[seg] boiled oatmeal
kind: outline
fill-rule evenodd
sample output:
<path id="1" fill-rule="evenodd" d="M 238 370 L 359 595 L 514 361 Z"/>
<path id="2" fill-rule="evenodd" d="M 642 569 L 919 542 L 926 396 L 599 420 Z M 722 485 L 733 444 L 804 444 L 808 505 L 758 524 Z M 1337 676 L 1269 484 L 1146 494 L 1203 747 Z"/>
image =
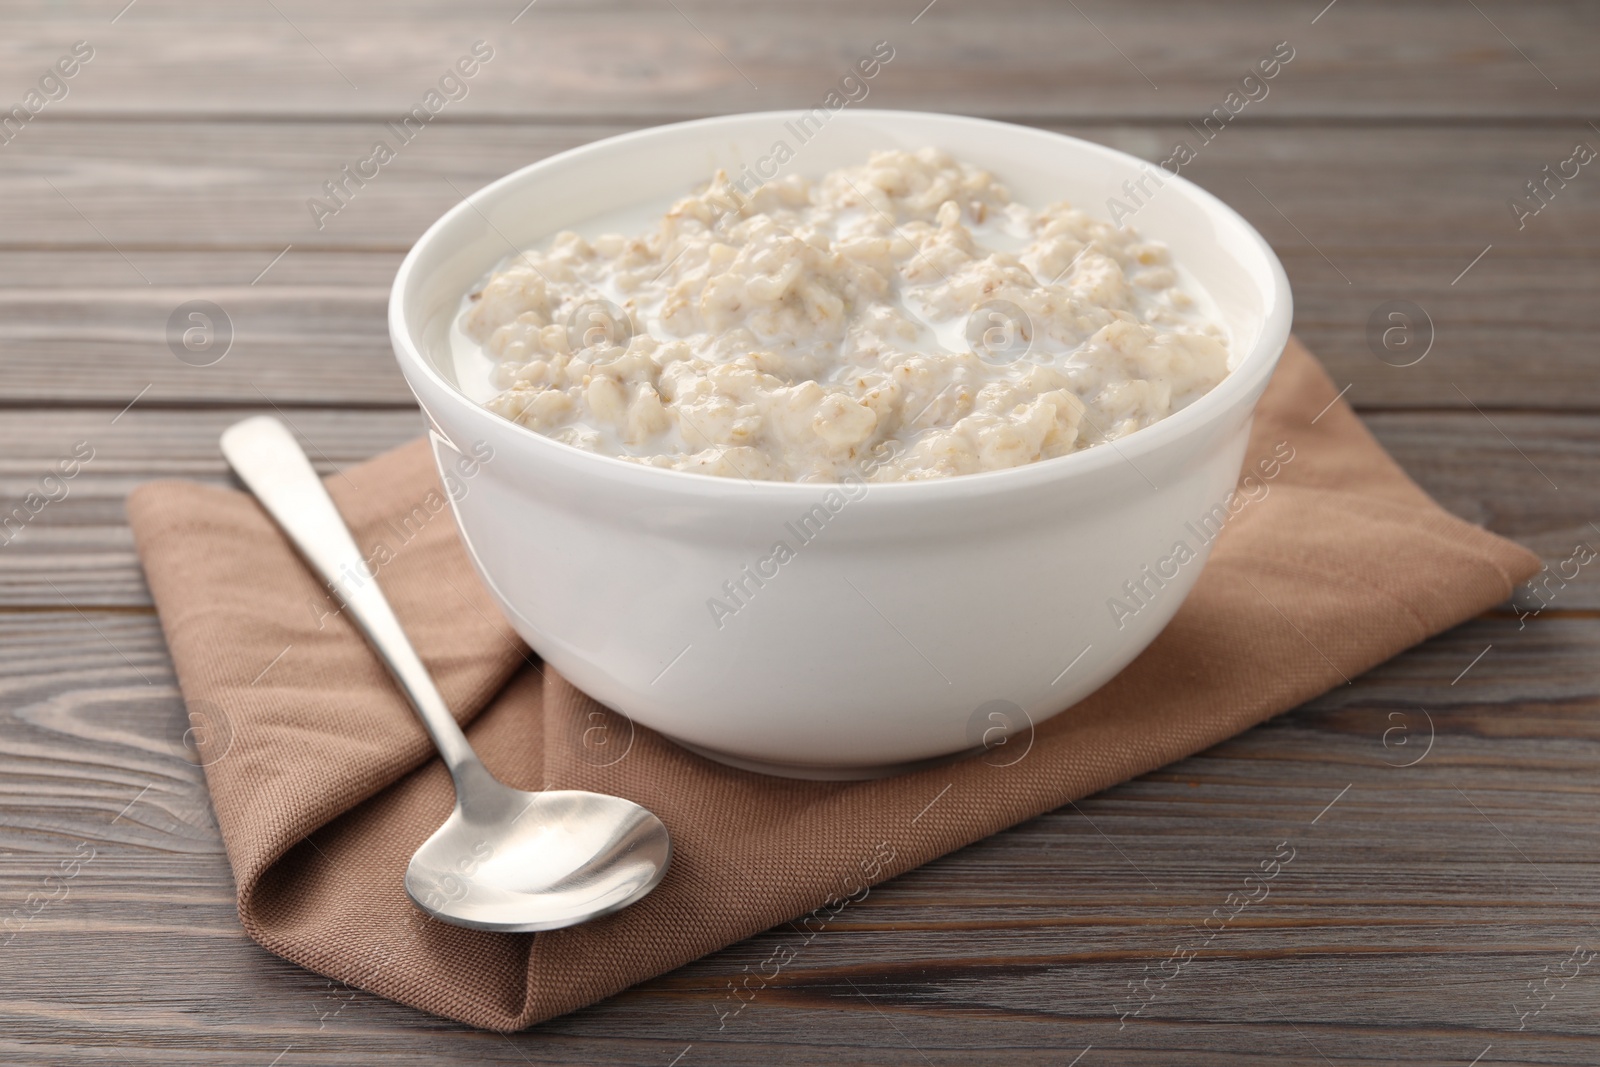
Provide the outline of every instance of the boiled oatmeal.
<path id="1" fill-rule="evenodd" d="M 816 181 L 792 175 L 743 193 L 720 170 L 705 188 L 676 202 L 652 231 L 636 236 L 558 234 L 547 248 L 513 256 L 466 298 L 460 327 L 495 363 L 492 411 L 575 447 L 652 466 L 749 479 L 808 481 L 925 479 L 1008 468 L 1089 448 L 1149 426 L 1213 388 L 1229 371 L 1225 335 L 1182 286 L 1166 246 L 1059 202 L 1039 211 L 1015 203 L 994 176 L 933 149 L 876 152 L 864 165 L 833 171 Z"/>

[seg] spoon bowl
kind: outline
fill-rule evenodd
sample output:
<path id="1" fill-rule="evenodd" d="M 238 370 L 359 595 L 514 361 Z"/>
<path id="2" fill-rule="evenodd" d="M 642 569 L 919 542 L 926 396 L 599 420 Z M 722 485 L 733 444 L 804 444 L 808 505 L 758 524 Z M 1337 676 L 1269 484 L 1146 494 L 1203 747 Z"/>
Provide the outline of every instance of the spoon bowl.
<path id="1" fill-rule="evenodd" d="M 670 835 L 655 814 L 625 799 L 582 791 L 522 792 L 493 781 L 494 789 L 474 789 L 471 808 L 458 804 L 449 819 L 412 856 L 405 879 L 406 891 L 419 906 L 444 921 L 472 928 L 520 932 L 558 929 L 621 909 L 648 893 L 665 875 L 671 859 Z"/>

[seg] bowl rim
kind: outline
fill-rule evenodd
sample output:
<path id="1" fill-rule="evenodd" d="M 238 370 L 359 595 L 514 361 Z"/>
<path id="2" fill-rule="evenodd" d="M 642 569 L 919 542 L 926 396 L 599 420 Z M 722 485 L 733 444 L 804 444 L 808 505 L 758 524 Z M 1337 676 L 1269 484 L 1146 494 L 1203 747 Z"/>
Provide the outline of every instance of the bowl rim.
<path id="1" fill-rule="evenodd" d="M 425 230 L 404 257 L 391 287 L 387 318 L 395 356 L 426 414 L 438 397 L 469 419 L 475 419 L 573 473 L 642 490 L 714 497 L 809 499 L 851 482 L 752 480 L 647 465 L 576 448 L 491 412 L 447 380 L 423 353 L 407 322 L 407 292 L 422 256 L 470 214 L 481 214 L 474 200 L 538 178 L 539 173 L 616 150 L 643 147 L 650 141 L 713 132 L 719 127 L 794 117 L 791 110 L 734 113 L 647 127 L 585 143 L 538 160 L 469 193 Z M 1271 289 L 1263 293 L 1262 327 L 1255 345 L 1215 387 L 1184 408 L 1129 435 L 1077 452 L 1008 468 L 940 478 L 870 482 L 871 495 L 923 501 L 1030 489 L 1062 479 L 1081 478 L 1124 461 L 1139 470 L 1133 459 L 1155 453 L 1220 421 L 1244 399 L 1254 404 L 1289 340 L 1292 317 L 1292 294 L 1284 268 L 1266 239 L 1232 207 L 1190 180 L 1167 171 L 1162 180 L 1180 184 L 1205 212 L 1236 228 L 1265 261 L 1271 277 Z M 984 118 L 929 111 L 847 108 L 835 114 L 834 120 L 891 122 L 908 118 L 1001 129 L 1011 136 L 1070 142 L 1076 149 L 1134 166 L 1151 166 L 1150 161 L 1108 146 L 1050 130 Z M 419 378 L 430 386 L 434 396 L 425 398 L 416 386 Z"/>

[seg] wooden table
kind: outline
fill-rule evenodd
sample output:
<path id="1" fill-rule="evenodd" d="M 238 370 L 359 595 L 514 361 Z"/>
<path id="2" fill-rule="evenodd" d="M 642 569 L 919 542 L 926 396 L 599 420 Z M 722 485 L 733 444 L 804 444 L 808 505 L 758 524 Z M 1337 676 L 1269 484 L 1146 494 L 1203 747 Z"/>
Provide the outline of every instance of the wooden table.
<path id="1" fill-rule="evenodd" d="M 0 946 L 0 1062 L 22 1064 L 1080 1064 L 1600 1063 L 1600 883 L 1600 564 L 1584 565 L 1552 595 L 1509 603 L 1244 736 L 912 872 L 848 910 L 722 1031 L 713 1005 L 785 935 L 774 931 L 514 1038 L 466 1029 L 328 982 L 260 951 L 243 933 L 200 770 L 184 758 L 184 711 L 122 512 L 128 489 L 157 475 L 224 482 L 217 433 L 246 412 L 284 411 L 330 464 L 352 463 L 417 434 L 420 420 L 388 353 L 386 287 L 407 245 L 461 194 L 543 155 L 630 128 L 718 112 L 813 106 L 877 40 L 895 48 L 869 104 L 975 113 L 1063 130 L 1159 160 L 1281 40 L 1296 56 L 1185 171 L 1254 221 L 1284 258 L 1298 297 L 1296 326 L 1385 445 L 1446 508 L 1533 547 L 1554 567 L 1600 537 L 1596 353 L 1600 171 L 1585 165 L 1520 226 L 1507 201 L 1583 142 L 1600 147 L 1600 14 L 1593 5 L 1495 0 L 1388 5 L 1369 0 L 1113 5 L 1108 0 L 752 3 L 741 0 L 461 0 L 196 2 L 11 0 L 0 17 L 0 107 L 18 103 L 79 40 L 94 53 L 0 149 L 0 510 L 11 510 L 77 447 L 94 456 L 0 551 L 0 911 L 11 916 L 84 841 L 96 854 L 53 902 Z M 320 228 L 306 205 L 480 39 L 495 56 L 422 132 Z M 1280 839 L 1298 847 L 1293 868 L 1137 1016 L 1119 1020 L 1139 984 Z M 232 323 L 231 350 L 211 366 L 174 357 L 167 320 L 189 300 L 213 301 Z M 1389 301 L 1411 301 L 1432 321 L 1432 350 L 1416 365 L 1369 342 L 1369 320 Z"/>

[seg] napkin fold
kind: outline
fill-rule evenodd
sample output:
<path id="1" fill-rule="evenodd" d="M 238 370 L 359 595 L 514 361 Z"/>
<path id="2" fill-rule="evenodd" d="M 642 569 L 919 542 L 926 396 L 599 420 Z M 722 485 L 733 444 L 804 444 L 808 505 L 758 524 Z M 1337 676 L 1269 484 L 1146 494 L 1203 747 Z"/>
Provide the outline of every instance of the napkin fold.
<path id="1" fill-rule="evenodd" d="M 671 830 L 676 850 L 670 873 L 651 895 L 626 910 L 575 928 L 531 935 L 492 934 L 428 919 L 406 898 L 401 881 L 410 855 L 452 810 L 452 784 L 412 712 L 360 636 L 259 507 L 244 493 L 178 481 L 144 484 L 127 501 L 134 536 L 190 712 L 247 932 L 266 949 L 323 975 L 418 1008 L 489 1029 L 512 1031 L 573 1010 L 789 919 L 813 931 L 872 885 L 1016 823 L 1208 747 L 1351 678 L 1416 643 L 1504 601 L 1540 564 L 1531 552 L 1445 513 L 1386 456 L 1301 345 L 1292 340 L 1258 410 L 1245 469 L 1292 449 L 1292 456 L 1228 524 L 1190 597 L 1150 648 L 1099 692 L 1034 729 L 1030 744 L 874 782 L 824 783 L 767 778 L 706 761 L 597 704 L 528 652 L 479 585 L 461 545 L 425 441 L 414 442 L 328 479 L 329 488 L 362 547 L 379 558 L 378 580 L 488 768 L 517 788 L 581 788 L 628 797 L 656 812 Z M 725 1025 L 743 1001 L 733 996 L 707 1004 L 707 1025 Z"/>

